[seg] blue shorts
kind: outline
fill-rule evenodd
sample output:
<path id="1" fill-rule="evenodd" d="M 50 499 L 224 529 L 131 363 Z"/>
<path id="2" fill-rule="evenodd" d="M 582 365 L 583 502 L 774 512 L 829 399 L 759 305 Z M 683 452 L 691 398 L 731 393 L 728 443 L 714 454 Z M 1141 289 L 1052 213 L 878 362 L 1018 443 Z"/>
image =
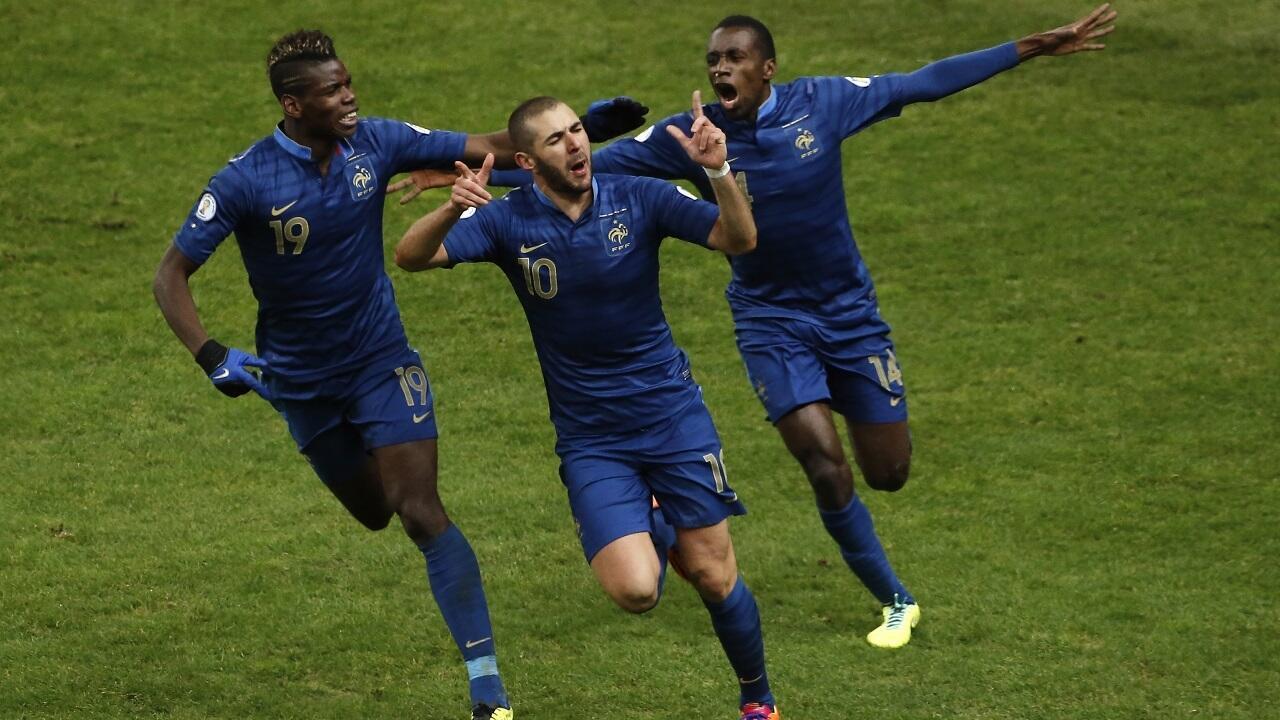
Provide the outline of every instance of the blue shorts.
<path id="1" fill-rule="evenodd" d="M 699 397 L 676 415 L 647 428 L 625 433 L 560 438 L 555 449 L 561 460 L 560 470 L 587 562 L 612 541 L 634 533 L 651 532 L 651 499 L 656 497 L 667 521 L 676 528 L 695 528 L 715 525 L 732 515 L 743 515 L 747 511 L 726 480 L 721 443 L 708 411 Z"/>
<path id="2" fill-rule="evenodd" d="M 317 437 L 330 430 L 345 425 L 357 432 L 366 451 L 397 444 L 438 437 L 432 394 L 427 375 L 416 350 L 406 348 L 380 356 L 360 369 L 315 382 L 292 383 L 282 378 L 266 375 L 266 383 L 273 396 L 272 404 L 284 417 L 297 447 L 304 453 Z"/>
<path id="3" fill-rule="evenodd" d="M 775 423 L 796 408 L 815 402 L 828 402 L 835 411 L 855 423 L 893 423 L 907 420 L 907 406 L 902 376 L 887 332 L 868 335 L 845 329 L 835 329 L 797 320 L 778 318 L 753 318 L 737 322 L 735 332 L 738 346 L 751 384 L 766 410 L 769 421 Z"/>

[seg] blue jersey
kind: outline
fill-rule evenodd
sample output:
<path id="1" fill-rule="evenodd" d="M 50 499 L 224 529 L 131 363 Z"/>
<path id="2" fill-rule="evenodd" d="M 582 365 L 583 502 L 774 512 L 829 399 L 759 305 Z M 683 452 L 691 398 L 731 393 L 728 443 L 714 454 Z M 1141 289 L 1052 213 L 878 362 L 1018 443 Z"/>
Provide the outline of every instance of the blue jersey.
<path id="1" fill-rule="evenodd" d="M 235 234 L 258 307 L 256 351 L 268 364 L 270 373 L 295 382 L 311 382 L 359 367 L 378 353 L 408 344 L 384 266 L 382 223 L 386 180 L 397 173 L 422 166 L 445 166 L 462 157 L 466 134 L 422 129 L 402 122 L 380 119 L 362 119 L 354 136 L 339 143 L 326 175 L 320 175 L 309 149 L 294 142 L 279 129 L 233 159 L 213 177 L 174 240 L 176 248 L 197 264 L 203 264 L 228 235 Z"/>
<path id="2" fill-rule="evenodd" d="M 670 184 L 652 179 L 601 175 L 593 178 L 594 204 L 574 223 L 533 185 L 522 187 L 460 219 L 444 240 L 450 264 L 483 261 L 495 263 L 505 272 L 525 311 L 543 373 L 552 421 L 561 437 L 624 432 L 652 425 L 677 413 L 699 397 L 685 354 L 675 345 L 661 305 L 659 289 L 659 243 L 668 235 L 705 246 L 719 209 Z"/>
<path id="3" fill-rule="evenodd" d="M 845 204 L 840 149 L 843 140 L 874 123 L 898 115 L 908 103 L 939 99 L 1017 64 L 1017 50 L 1010 44 L 941 61 L 910 74 L 893 74 L 874 77 L 810 77 L 775 86 L 753 124 L 729 119 L 718 103 L 703 106 L 705 114 L 727 134 L 728 158 L 752 206 L 759 234 L 756 251 L 730 258 L 733 275 L 726 292 L 735 320 L 764 317 L 792 318 L 837 327 L 860 327 L 869 334 L 888 331 L 880 317 L 872 280 L 855 243 Z M 618 141 L 593 153 L 592 164 L 598 172 L 691 180 L 708 200 L 714 197 L 705 174 L 668 134 L 664 126 L 675 125 L 688 135 L 693 117 L 689 113 L 666 118 L 634 138 Z"/>

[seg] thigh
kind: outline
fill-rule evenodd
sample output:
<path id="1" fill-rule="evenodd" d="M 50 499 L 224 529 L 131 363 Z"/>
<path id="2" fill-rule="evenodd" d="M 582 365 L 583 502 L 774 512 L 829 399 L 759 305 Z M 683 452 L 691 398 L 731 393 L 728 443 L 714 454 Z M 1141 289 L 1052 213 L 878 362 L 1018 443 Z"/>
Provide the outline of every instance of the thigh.
<path id="1" fill-rule="evenodd" d="M 827 401 L 830 397 L 825 369 L 807 337 L 813 331 L 799 321 L 777 320 L 757 320 L 739 323 L 735 330 L 735 336 L 751 385 L 765 408 L 768 420 L 774 424 L 795 408 L 811 403 Z"/>
<path id="2" fill-rule="evenodd" d="M 434 407 L 434 399 L 427 374 L 416 351 L 406 349 L 401 355 L 378 362 L 357 375 L 346 401 L 346 419 L 360 431 L 366 448 L 371 449 L 426 440 L 435 440 L 438 436 Z"/>
<path id="3" fill-rule="evenodd" d="M 625 606 L 636 605 L 645 605 L 656 600 L 661 567 L 654 545 L 648 532 L 637 532 L 618 537 L 603 546 L 590 560 L 592 570 L 601 586 L 611 598 Z"/>
<path id="4" fill-rule="evenodd" d="M 720 440 L 708 411 L 700 399 L 668 422 L 647 431 L 640 440 L 644 444 L 637 449 L 644 462 L 644 479 L 656 498 L 667 521 L 676 528 L 696 528 L 716 525 L 730 516 L 746 514 L 746 509 L 730 484 Z"/>
<path id="5" fill-rule="evenodd" d="M 680 564 L 690 581 L 704 598 L 713 601 L 718 601 L 728 596 L 736 581 L 738 573 L 734 548 L 731 540 L 727 519 L 708 527 L 677 529 L 677 545 L 680 555 Z"/>
<path id="6" fill-rule="evenodd" d="M 899 422 L 862 424 L 850 422 L 848 426 L 850 437 L 854 448 L 856 461 L 868 485 L 877 490 L 895 491 L 902 488 L 908 480 L 912 450 L 912 442 L 908 422 L 904 420 Z"/>
<path id="7" fill-rule="evenodd" d="M 801 465 L 815 493 L 819 506 L 827 511 L 846 507 L 854 495 L 853 479 L 830 407 L 825 403 L 813 403 L 796 409 L 778 422 L 776 426 L 788 450 Z"/>
<path id="8" fill-rule="evenodd" d="M 571 510 L 584 554 L 588 562 L 592 562 L 600 551 L 618 539 L 632 534 L 645 533 L 646 540 L 651 529 L 651 491 L 641 478 L 639 469 L 630 463 L 598 454 L 564 449 L 561 453 L 560 475 L 567 491 Z"/>
<path id="9" fill-rule="evenodd" d="M 359 433 L 349 425 L 342 424 L 322 433 L 311 441 L 302 452 L 317 475 L 352 516 L 371 529 L 381 529 L 388 524 L 391 514 L 373 457 L 365 450 Z"/>

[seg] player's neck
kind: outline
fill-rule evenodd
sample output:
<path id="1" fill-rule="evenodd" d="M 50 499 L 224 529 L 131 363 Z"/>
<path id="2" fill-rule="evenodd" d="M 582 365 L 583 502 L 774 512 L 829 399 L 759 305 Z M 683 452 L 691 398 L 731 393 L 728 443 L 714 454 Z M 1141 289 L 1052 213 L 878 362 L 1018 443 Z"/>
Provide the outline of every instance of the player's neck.
<path id="1" fill-rule="evenodd" d="M 331 137 L 318 137 L 308 133 L 302 125 L 292 118 L 286 116 L 283 120 L 281 127 L 287 137 L 300 145 L 310 149 L 312 159 L 321 175 L 326 175 L 330 160 L 336 151 L 337 141 Z"/>
<path id="2" fill-rule="evenodd" d="M 569 193 L 555 190 L 547 185 L 543 179 L 535 174 L 535 183 L 540 192 L 558 209 L 568 217 L 572 222 L 576 222 L 591 205 L 593 201 L 593 188 L 589 187 L 584 193 Z"/>

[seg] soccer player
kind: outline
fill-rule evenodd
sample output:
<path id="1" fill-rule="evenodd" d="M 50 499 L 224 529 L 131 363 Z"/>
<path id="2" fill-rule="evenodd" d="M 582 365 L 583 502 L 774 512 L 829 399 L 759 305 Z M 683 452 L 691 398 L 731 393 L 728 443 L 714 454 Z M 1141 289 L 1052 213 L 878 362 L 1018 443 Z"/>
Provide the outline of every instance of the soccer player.
<path id="1" fill-rule="evenodd" d="M 815 493 L 819 516 L 852 571 L 883 605 L 883 622 L 866 637 L 873 646 L 895 648 L 906 644 L 921 615 L 914 597 L 897 577 L 876 534 L 868 510 L 858 498 L 831 412 L 845 416 L 856 462 L 870 488 L 894 492 L 907 482 L 911 453 L 905 388 L 887 323 L 881 318 L 872 280 L 854 242 L 845 203 L 840 148 L 843 140 L 879 121 L 898 116 L 908 104 L 939 100 L 1038 56 L 1060 56 L 1105 48 L 1098 40 L 1113 30 L 1116 12 L 1104 4 L 1077 22 L 989 49 L 941 60 L 911 73 L 861 77 L 809 77 L 774 85 L 777 64 L 772 35 L 762 22 L 747 16 L 727 16 L 712 31 L 705 56 L 708 77 L 719 102 L 707 106 L 704 113 L 723 129 L 738 182 L 751 202 L 759 234 L 757 251 L 730 259 L 733 275 L 726 293 L 734 317 L 736 338 L 751 383 L 786 446 L 801 465 Z M 665 118 L 633 139 L 621 140 L 594 153 L 595 171 L 689 180 L 709 199 L 710 187 L 699 166 L 688 159 L 667 129 L 688 130 L 695 117 L 687 114 Z M 443 184 L 439 173 L 414 173 L 419 188 Z M 492 182 L 505 185 L 521 182 L 519 170 L 496 174 Z"/>
<path id="2" fill-rule="evenodd" d="M 431 390 L 418 353 L 408 345 L 383 262 L 382 225 L 384 190 L 380 180 L 407 169 L 498 156 L 510 164 L 513 150 L 505 131 L 480 136 L 429 130 L 401 122 L 360 117 L 351 79 L 330 38 L 319 31 L 299 31 L 282 37 L 267 55 L 268 77 L 284 114 L 273 133 L 234 158 L 212 178 L 158 266 L 153 289 L 168 324 L 218 390 L 232 398 L 253 391 L 271 402 L 284 417 L 297 446 L 326 486 L 358 521 L 373 531 L 387 527 L 393 513 L 425 557 L 430 588 L 467 666 L 474 719 L 505 720 L 513 716 L 497 667 L 493 634 L 476 556 L 466 538 L 446 513 L 437 492 L 437 431 Z M 227 236 L 235 233 L 259 310 L 256 336 L 257 356 L 212 340 L 198 316 L 188 281 Z M 619 129 L 631 121 L 624 116 L 636 107 L 604 107 L 603 127 Z"/>
<path id="3" fill-rule="evenodd" d="M 695 586 L 711 616 L 713 627 L 739 680 L 741 719 L 777 720 L 776 704 L 768 684 L 759 614 L 753 596 L 738 573 L 727 518 L 746 512 L 725 476 L 720 441 L 684 354 L 674 343 L 661 306 L 658 284 L 658 246 L 668 235 L 737 256 L 755 246 L 755 229 L 747 203 L 729 173 L 723 133 L 703 115 L 697 92 L 687 133 L 672 128 L 670 139 L 702 173 L 720 208 L 660 180 L 593 174 L 588 141 L 576 113 L 554 98 L 538 97 L 521 104 L 509 118 L 508 131 L 517 148 L 516 160 L 535 180 L 493 203 L 484 187 L 490 173 L 490 159 L 475 173 L 461 163 L 450 200 L 413 224 L 396 248 L 396 264 L 413 271 L 481 261 L 495 263 L 506 275 L 525 311 L 542 369 L 557 439 L 556 450 L 586 559 L 609 597 L 627 612 L 645 613 L 658 603 L 672 540 L 678 543 L 678 569 Z"/>

